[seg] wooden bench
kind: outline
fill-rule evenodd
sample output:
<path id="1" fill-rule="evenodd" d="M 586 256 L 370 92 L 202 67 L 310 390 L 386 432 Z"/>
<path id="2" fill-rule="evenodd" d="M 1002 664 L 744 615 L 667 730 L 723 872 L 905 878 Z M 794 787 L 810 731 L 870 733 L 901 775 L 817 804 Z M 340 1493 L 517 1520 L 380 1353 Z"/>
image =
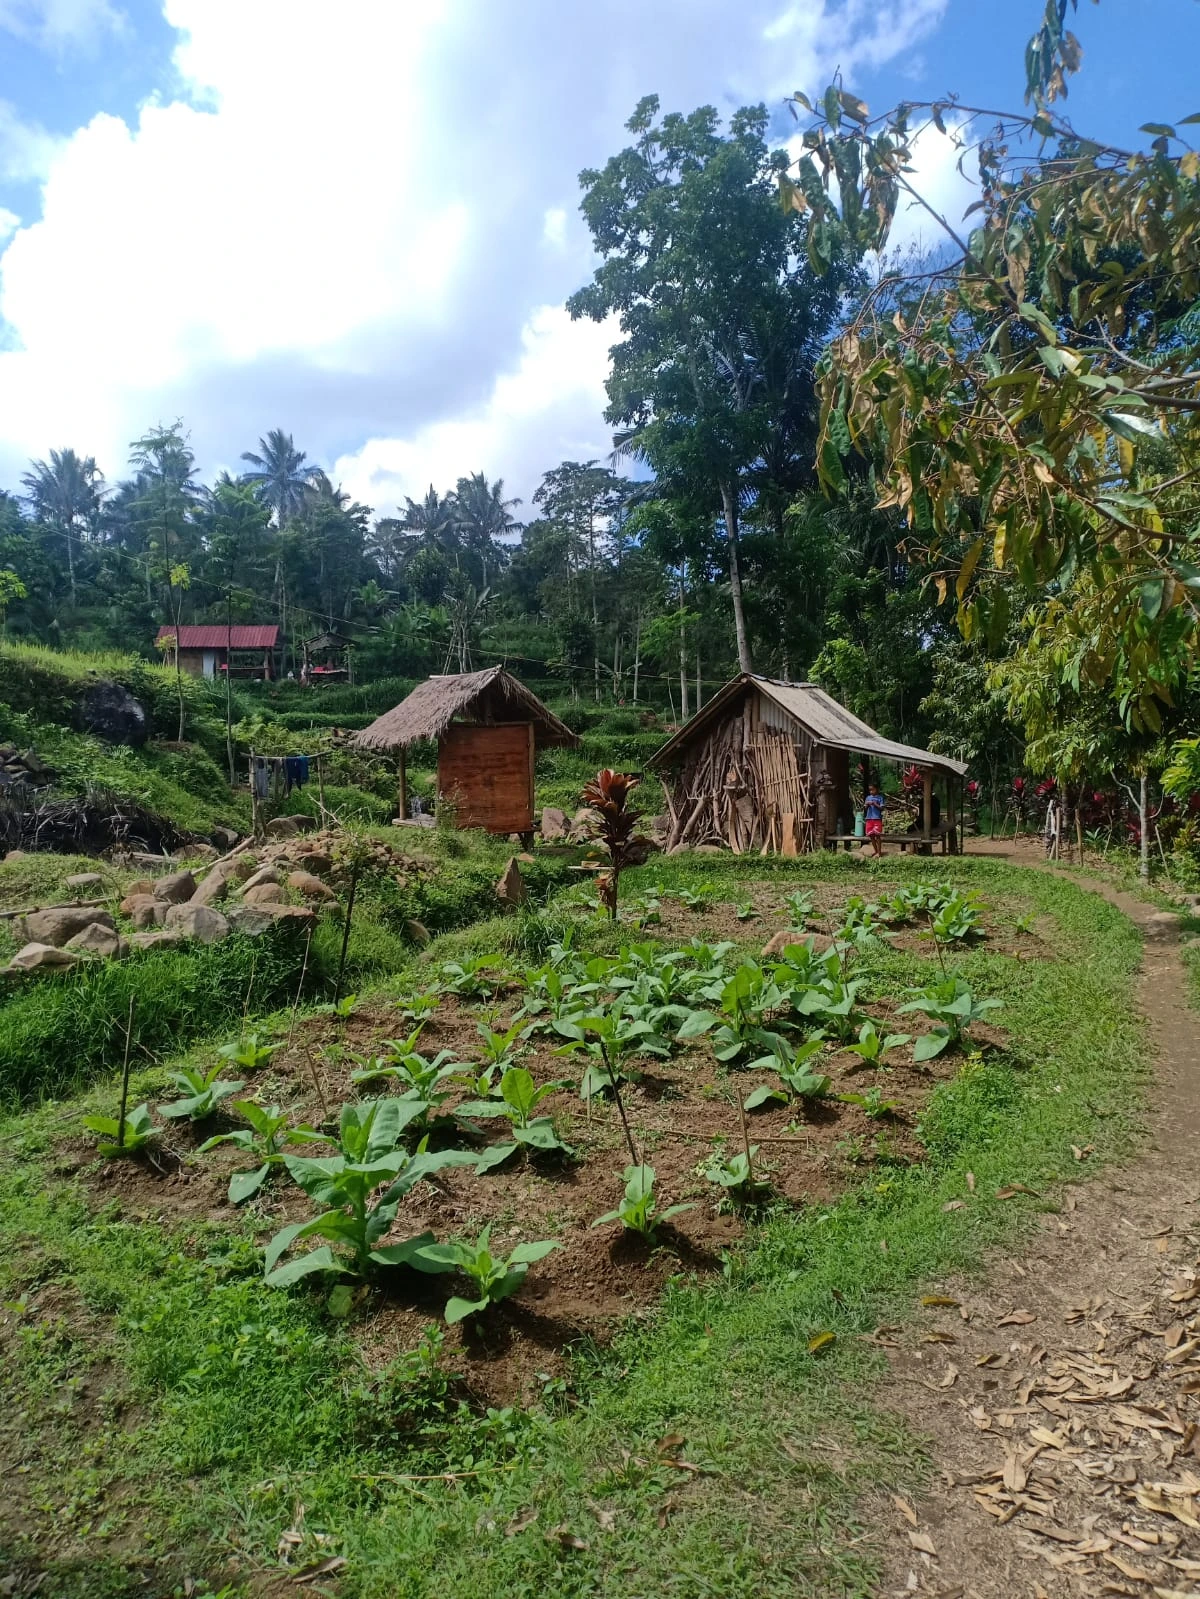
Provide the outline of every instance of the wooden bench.
<path id="1" fill-rule="evenodd" d="M 911 846 L 915 854 L 932 855 L 934 844 L 940 841 L 942 854 L 957 853 L 957 828 L 951 828 L 944 820 L 932 829 L 930 839 L 925 839 L 921 834 L 907 831 L 899 832 L 885 832 L 877 836 L 882 843 L 898 844 L 902 847 Z M 826 846 L 836 850 L 839 844 L 844 844 L 848 852 L 854 846 L 862 847 L 871 841 L 867 837 L 850 834 L 826 834 L 825 839 Z"/>

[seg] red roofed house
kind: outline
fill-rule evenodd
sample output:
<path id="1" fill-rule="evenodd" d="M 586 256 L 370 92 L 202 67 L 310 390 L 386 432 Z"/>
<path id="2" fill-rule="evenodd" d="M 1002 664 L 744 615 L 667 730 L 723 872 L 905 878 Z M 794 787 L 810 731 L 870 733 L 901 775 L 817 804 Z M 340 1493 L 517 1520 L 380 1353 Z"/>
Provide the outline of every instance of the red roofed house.
<path id="1" fill-rule="evenodd" d="M 243 625 L 205 624 L 201 625 L 184 625 L 179 628 L 179 662 L 182 670 L 194 676 L 210 678 L 223 676 L 227 670 L 234 676 L 273 679 L 275 675 L 275 653 L 280 629 L 275 625 Z M 158 642 L 169 641 L 162 649 L 165 664 L 174 665 L 176 628 L 163 624 L 157 635 Z"/>

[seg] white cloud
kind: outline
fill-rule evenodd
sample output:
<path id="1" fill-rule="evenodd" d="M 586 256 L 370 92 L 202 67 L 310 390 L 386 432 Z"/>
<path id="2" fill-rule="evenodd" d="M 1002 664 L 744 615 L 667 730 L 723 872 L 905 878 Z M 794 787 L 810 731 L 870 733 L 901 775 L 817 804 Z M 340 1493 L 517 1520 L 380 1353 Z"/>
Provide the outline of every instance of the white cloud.
<path id="1" fill-rule="evenodd" d="M 56 155 L 64 148 L 65 141 L 54 137 L 38 124 L 24 121 L 10 102 L 0 101 L 0 180 L 20 183 L 47 178 Z"/>
<path id="2" fill-rule="evenodd" d="M 498 8 L 480 0 L 324 0 L 162 0 L 167 21 L 181 32 L 175 59 L 181 98 L 147 103 L 131 124 L 101 114 L 61 142 L 0 113 L 0 168 L 42 180 L 42 216 L 0 246 L 0 483 L 11 482 L 27 458 L 67 444 L 96 455 L 110 476 L 124 471 L 127 442 L 156 420 L 185 419 L 204 470 L 232 464 L 268 427 L 285 426 L 315 461 L 332 463 L 357 495 L 379 505 L 482 468 L 527 498 L 540 472 L 565 455 L 602 455 L 606 330 L 571 326 L 560 304 L 591 272 L 590 241 L 576 212 L 578 171 L 618 149 L 636 99 L 656 88 L 666 110 L 775 98 L 848 62 L 878 60 L 926 30 L 947 0 L 899 0 L 882 22 L 869 0 L 812 0 L 780 17 L 778 0 L 664 0 L 648 14 L 640 0 L 598 0 L 591 10 L 545 0 Z M 113 7 L 81 0 L 0 0 L 0 24 L 35 16 L 43 30 L 103 22 Z"/>
<path id="3" fill-rule="evenodd" d="M 945 121 L 947 132 L 943 135 L 931 121 L 915 129 L 911 145 L 913 158 L 909 182 L 930 208 L 962 237 L 970 222 L 963 224 L 963 214 L 979 195 L 977 157 L 970 151 L 964 156 L 962 172 L 957 166 L 964 149 L 958 137 L 959 125 L 947 117 Z M 950 243 L 945 231 L 935 217 L 917 202 L 901 196 L 889 243 L 889 250 L 913 250 L 919 253 L 941 250 Z"/>
<path id="4" fill-rule="evenodd" d="M 123 13 L 107 0 L 0 0 L 0 28 L 53 49 L 94 45 L 98 35 L 123 28 L 126 20 Z"/>

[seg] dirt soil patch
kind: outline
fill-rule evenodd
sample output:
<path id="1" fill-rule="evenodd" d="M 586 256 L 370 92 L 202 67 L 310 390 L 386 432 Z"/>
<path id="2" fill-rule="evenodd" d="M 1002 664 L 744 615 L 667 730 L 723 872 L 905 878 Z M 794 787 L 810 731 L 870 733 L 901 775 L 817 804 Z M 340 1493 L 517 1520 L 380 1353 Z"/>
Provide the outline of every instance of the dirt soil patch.
<path id="1" fill-rule="evenodd" d="M 940 1305 L 928 1307 L 892 1351 L 892 1374 L 881 1397 L 928 1440 L 940 1476 L 930 1494 L 880 1502 L 874 1518 L 886 1538 L 882 1594 L 996 1599 L 1153 1594 L 1166 1599 L 1200 1594 L 1200 1189 L 1197 1018 L 1188 1007 L 1180 953 L 1170 945 L 1147 943 L 1139 991 L 1158 1059 L 1149 1145 L 1136 1164 L 1070 1191 L 1062 1214 L 1046 1218 L 1032 1245 L 1018 1258 L 996 1260 L 985 1283 L 946 1282 Z M 1102 884 L 1096 890 L 1140 923 L 1154 908 Z M 1044 865 L 1036 848 L 1003 851 L 1022 864 Z"/>

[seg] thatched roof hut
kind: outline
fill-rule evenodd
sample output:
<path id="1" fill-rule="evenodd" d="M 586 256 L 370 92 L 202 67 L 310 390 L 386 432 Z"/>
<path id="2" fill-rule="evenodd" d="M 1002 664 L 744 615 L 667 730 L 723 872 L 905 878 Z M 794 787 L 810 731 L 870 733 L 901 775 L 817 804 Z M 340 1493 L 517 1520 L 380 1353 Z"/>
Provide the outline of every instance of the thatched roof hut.
<path id="1" fill-rule="evenodd" d="M 966 766 L 950 757 L 883 737 L 818 686 L 743 674 L 728 683 L 652 757 L 649 764 L 663 775 L 671 824 L 668 846 L 719 842 L 739 853 L 749 850 L 795 854 L 818 848 L 851 831 L 853 823 L 850 758 L 855 754 L 874 767 L 883 761 L 920 769 L 924 781 L 916 842 L 926 848 L 938 836 L 946 848 L 958 848 L 954 803 Z M 934 775 L 946 785 L 947 816 L 935 824 Z"/>
<path id="2" fill-rule="evenodd" d="M 404 751 L 420 740 L 438 741 L 438 802 L 454 806 L 459 827 L 482 827 L 494 833 L 531 833 L 533 828 L 535 752 L 541 748 L 578 745 L 578 737 L 529 690 L 500 665 L 479 672 L 431 677 L 398 705 L 351 738 L 351 744 L 361 750 L 394 753 L 398 756 L 401 819 L 408 811 Z"/>

